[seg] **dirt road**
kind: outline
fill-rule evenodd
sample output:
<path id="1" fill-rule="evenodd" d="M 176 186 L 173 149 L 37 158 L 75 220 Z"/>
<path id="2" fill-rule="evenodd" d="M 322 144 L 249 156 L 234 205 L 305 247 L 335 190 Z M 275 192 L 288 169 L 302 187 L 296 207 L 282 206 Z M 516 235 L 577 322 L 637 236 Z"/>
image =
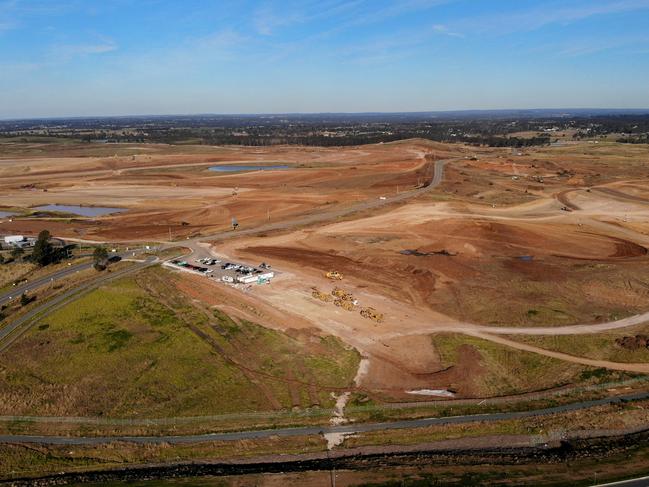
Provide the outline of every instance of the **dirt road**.
<path id="1" fill-rule="evenodd" d="M 441 332 L 464 333 L 522 350 L 589 366 L 644 373 L 649 372 L 649 364 L 632 364 L 588 359 L 555 352 L 505 339 L 501 335 L 576 335 L 593 334 L 618 329 L 649 322 L 649 312 L 610 322 L 552 327 L 496 327 L 467 322 L 462 322 L 438 317 L 431 321 L 431 316 L 424 314 L 415 317 L 415 313 L 412 309 L 411 323 L 400 322 L 397 326 L 391 328 L 386 326 L 373 331 L 371 339 L 360 338 L 353 328 L 344 323 L 335 323 L 329 320 L 319 322 L 324 331 L 338 336 L 362 351 L 367 351 L 390 339 Z M 186 245 L 192 249 L 199 258 L 213 254 L 204 242 L 225 239 L 237 236 L 249 236 L 272 230 L 282 230 L 324 222 L 332 222 L 338 218 L 355 212 L 376 208 L 399 201 L 404 201 L 436 188 L 442 182 L 444 165 L 450 161 L 436 161 L 434 168 L 435 172 L 431 182 L 428 186 L 383 200 L 373 200 L 360 203 L 346 209 L 320 213 L 286 222 L 246 230 L 225 232 L 187 240 Z M 505 208 L 496 210 L 488 217 L 496 219 L 513 219 L 570 218 L 572 215 L 557 214 L 556 202 L 551 198 L 529 203 L 515 209 Z M 646 236 L 602 222 L 609 229 L 620 233 L 624 232 L 646 244 Z M 261 299 L 269 298 L 269 304 L 278 306 L 286 311 L 297 312 L 287 306 L 286 301 L 280 306 L 270 293 L 257 296 Z M 341 228 L 354 227 L 354 222 L 336 224 Z M 467 211 L 464 216 L 475 219 L 475 211 Z M 429 217 L 436 209 L 430 209 L 422 218 Z M 453 216 L 463 216 L 454 211 Z M 282 289 L 282 293 L 286 293 L 287 289 Z M 485 208 L 482 212 L 487 217 Z"/>
<path id="2" fill-rule="evenodd" d="M 479 332 L 466 332 L 466 334 L 472 336 L 510 347 L 515 349 L 542 355 L 573 363 L 590 366 L 598 368 L 607 368 L 607 369 L 641 373 L 649 373 L 649 363 L 622 363 L 578 357 L 564 353 L 549 350 L 504 338 L 503 337 Z"/>

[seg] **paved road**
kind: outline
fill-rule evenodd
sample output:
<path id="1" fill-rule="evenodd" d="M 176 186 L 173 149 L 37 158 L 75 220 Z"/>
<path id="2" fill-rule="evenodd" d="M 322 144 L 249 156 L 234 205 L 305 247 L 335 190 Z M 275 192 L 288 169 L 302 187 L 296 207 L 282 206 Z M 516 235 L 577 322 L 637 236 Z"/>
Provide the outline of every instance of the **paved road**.
<path id="1" fill-rule="evenodd" d="M 286 221 L 267 224 L 248 229 L 223 231 L 166 244 L 164 248 L 185 245 L 191 246 L 201 242 L 219 240 L 240 236 L 248 236 L 270 231 L 283 230 L 331 221 L 359 212 L 378 208 L 391 204 L 408 200 L 426 193 L 437 187 L 443 181 L 444 166 L 453 160 L 440 160 L 433 163 L 434 172 L 430 184 L 421 188 L 403 192 L 383 199 L 378 198 L 357 203 L 351 206 L 312 214 Z"/>
<path id="2" fill-rule="evenodd" d="M 50 283 L 59 280 L 76 273 L 91 268 L 93 265 L 93 261 L 72 265 L 66 268 L 43 277 L 12 288 L 10 290 L 0 294 L 0 305 L 5 304 L 26 292 L 30 292 Z M 132 255 L 134 251 L 130 251 L 122 254 L 109 254 L 112 255 L 118 255 L 123 258 Z M 136 254 L 142 250 L 135 250 Z"/>
<path id="3" fill-rule="evenodd" d="M 644 476 L 646 477 L 641 477 L 622 481 L 600 484 L 593 485 L 593 487 L 645 487 L 649 486 L 649 476 Z"/>
<path id="4" fill-rule="evenodd" d="M 27 435 L 0 435 L 0 443 L 30 443 L 60 445 L 92 445 L 109 443 L 118 441 L 147 444 L 169 443 L 173 444 L 194 443 L 212 441 L 232 441 L 273 437 L 287 437 L 317 435 L 334 433 L 347 434 L 426 427 L 431 426 L 480 422 L 491 422 L 549 415 L 568 412 L 616 403 L 649 399 L 649 391 L 627 395 L 573 403 L 550 408 L 527 411 L 481 414 L 436 418 L 429 418 L 376 423 L 365 423 L 331 426 L 319 426 L 244 431 L 224 433 L 174 436 L 130 436 L 96 437 L 45 436 Z"/>
<path id="5" fill-rule="evenodd" d="M 392 203 L 399 202 L 418 196 L 435 188 L 442 182 L 444 166 L 449 160 L 442 160 L 434 162 L 434 173 L 430 184 L 424 187 L 389 197 L 384 200 L 376 199 L 361 202 L 347 208 L 338 209 L 297 218 L 290 221 L 267 224 L 244 230 L 230 231 L 223 231 L 182 241 L 168 243 L 160 248 L 163 249 L 180 246 L 187 246 L 196 250 L 200 242 L 212 240 L 225 239 L 230 237 L 250 235 L 275 230 L 281 230 L 333 220 L 361 211 L 378 208 Z M 0 305 L 4 304 L 26 292 L 32 291 L 51 282 L 59 280 L 77 272 L 91 267 L 93 263 L 84 263 L 75 265 L 39 279 L 14 288 L 0 295 Z M 123 257 L 130 256 L 132 251 L 119 255 Z"/>
<path id="6" fill-rule="evenodd" d="M 75 273 L 90 268 L 92 265 L 92 261 L 80 264 L 76 264 L 33 281 L 28 282 L 22 285 L 13 287 L 8 291 L 0 295 L 0 305 L 5 304 L 18 297 L 23 293 L 35 290 L 51 282 L 59 280 Z"/>
<path id="7" fill-rule="evenodd" d="M 89 283 L 85 282 L 77 286 L 72 288 L 32 309 L 24 315 L 13 321 L 0 330 L 0 353 L 3 351 L 29 328 L 34 318 L 41 314 L 54 311 L 69 302 L 70 300 L 77 299 L 103 284 L 136 272 L 146 267 L 156 264 L 159 260 L 155 257 L 149 257 L 144 262 L 136 264 L 125 269 L 109 273 L 98 274 L 98 278 Z"/>

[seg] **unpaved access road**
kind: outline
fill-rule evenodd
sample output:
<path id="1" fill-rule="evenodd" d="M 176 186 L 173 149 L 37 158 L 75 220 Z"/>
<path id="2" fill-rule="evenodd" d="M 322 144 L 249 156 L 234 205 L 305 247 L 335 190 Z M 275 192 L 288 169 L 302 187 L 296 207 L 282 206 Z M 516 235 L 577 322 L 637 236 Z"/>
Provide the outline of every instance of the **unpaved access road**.
<path id="1" fill-rule="evenodd" d="M 649 364 L 619 363 L 578 357 L 504 339 L 497 335 L 573 335 L 594 334 L 628 327 L 649 322 L 649 311 L 622 319 L 603 323 L 561 326 L 555 327 L 496 327 L 452 320 L 445 322 L 430 322 L 426 316 L 421 316 L 415 329 L 403 327 L 398 331 L 377 331 L 373 341 L 384 339 L 446 331 L 471 335 L 519 349 L 579 364 L 633 372 L 649 373 Z M 298 218 L 289 222 L 280 223 L 244 230 L 222 232 L 208 236 L 202 236 L 187 240 L 184 245 L 192 249 L 195 255 L 201 257 L 210 256 L 214 257 L 206 241 L 224 240 L 228 238 L 240 236 L 249 236 L 271 230 L 287 230 L 295 227 L 311 225 L 317 223 L 334 221 L 338 218 L 360 211 L 377 208 L 395 202 L 401 202 L 420 195 L 435 188 L 443 181 L 444 165 L 457 159 L 435 161 L 434 166 L 434 174 L 428 186 L 391 197 L 384 200 L 379 199 L 362 202 L 345 209 L 339 209 Z M 548 197 L 547 201 L 528 204 L 533 210 L 531 218 L 536 219 L 540 217 L 537 206 L 551 204 L 553 199 Z M 647 243 L 646 236 L 632 232 L 634 238 L 642 237 L 642 242 Z M 552 208 L 551 214 L 545 218 L 557 218 L 552 214 L 556 209 Z M 335 335 L 335 330 L 327 330 Z M 354 342 L 354 346 L 363 346 Z M 616 232 L 622 230 L 615 227 Z"/>
<path id="2" fill-rule="evenodd" d="M 507 339 L 500 336 L 496 336 L 477 332 L 468 332 L 465 334 L 507 346 L 511 348 L 555 358 L 560 360 L 594 367 L 631 372 L 645 373 L 649 373 L 649 363 L 623 363 L 604 360 L 583 358 L 570 355 L 565 353 L 553 351 L 527 344 Z"/>

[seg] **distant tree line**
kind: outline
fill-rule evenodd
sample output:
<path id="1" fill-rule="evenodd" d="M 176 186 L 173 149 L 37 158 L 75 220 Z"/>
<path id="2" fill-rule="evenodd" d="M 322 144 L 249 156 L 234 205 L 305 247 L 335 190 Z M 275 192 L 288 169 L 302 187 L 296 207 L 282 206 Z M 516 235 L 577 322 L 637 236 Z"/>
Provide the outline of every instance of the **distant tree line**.
<path id="1" fill-rule="evenodd" d="M 439 118 L 422 115 L 371 114 L 359 115 L 314 114 L 310 115 L 252 116 L 204 116 L 150 117 L 103 119 L 77 119 L 62 121 L 18 121 L 0 122 L 0 137 L 22 137 L 27 141 L 31 137 L 59 139 L 66 138 L 87 142 L 124 143 L 148 143 L 265 146 L 279 145 L 344 146 L 389 142 L 412 138 L 419 138 L 448 143 L 456 142 L 493 147 L 524 147 L 550 144 L 553 132 L 570 130 L 575 132 L 574 139 L 604 137 L 609 134 L 617 134 L 621 143 L 646 143 L 649 132 L 649 115 L 601 115 L 566 117 L 530 118 Z M 536 134 L 530 137 L 520 137 L 521 132 Z"/>
<path id="2" fill-rule="evenodd" d="M 641 134 L 637 136 L 632 136 L 621 137 L 615 140 L 620 143 L 635 144 L 649 144 L 649 134 Z"/>

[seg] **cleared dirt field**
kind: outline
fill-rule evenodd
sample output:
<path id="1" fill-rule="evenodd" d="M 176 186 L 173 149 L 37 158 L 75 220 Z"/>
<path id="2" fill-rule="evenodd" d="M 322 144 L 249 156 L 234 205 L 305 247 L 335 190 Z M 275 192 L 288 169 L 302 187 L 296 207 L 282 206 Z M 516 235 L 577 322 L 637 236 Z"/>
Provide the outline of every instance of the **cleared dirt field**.
<path id="1" fill-rule="evenodd" d="M 644 146 L 584 142 L 556 147 L 537 147 L 514 154 L 511 150 L 468 147 L 413 140 L 396 143 L 344 148 L 269 147 L 264 148 L 143 145 L 3 144 L 0 154 L 0 207 L 20 213 L 18 217 L 0 222 L 1 232 L 32 234 L 46 227 L 56 235 L 99 241 L 178 240 L 196 236 L 187 245 L 210 242 L 210 234 L 228 229 L 234 216 L 244 231 L 266 223 L 284 222 L 369 201 L 422 187 L 431 182 L 435 161 L 446 160 L 442 183 L 414 198 L 298 229 L 213 241 L 213 253 L 253 264 L 265 261 L 282 272 L 270 286 L 257 286 L 244 293 L 195 277 L 184 277 L 174 285 L 206 314 L 215 305 L 230 316 L 287 334 L 304 348 L 312 336 L 334 336 L 346 346 L 355 348 L 363 356 L 355 385 L 385 400 L 404 399 L 407 389 L 444 387 L 456 389 L 460 395 L 502 395 L 579 381 L 584 365 L 543 356 L 543 343 L 530 336 L 536 352 L 518 350 L 479 331 L 481 326 L 524 328 L 532 336 L 536 327 L 548 328 L 581 324 L 605 323 L 649 310 L 649 167 Z M 289 368 L 280 374 L 290 383 L 302 382 L 301 387 L 262 395 L 272 406 L 323 404 L 327 395 L 310 390 L 315 380 L 300 368 Z M 56 203 L 121 207 L 128 211 L 99 218 L 86 218 L 35 212 L 33 206 Z M 337 284 L 359 302 L 351 312 L 313 297 L 313 288 L 328 295 Z M 219 173 L 207 170 L 213 164 L 287 165 L 289 169 Z M 479 380 L 438 380 L 451 362 L 454 369 Z M 456 352 L 444 354 L 444 343 L 430 340 L 430 335 L 452 334 Z M 369 305 L 385 317 L 381 324 L 363 317 L 358 310 Z M 600 357 L 625 363 L 645 363 L 643 357 L 614 355 Z M 345 279 L 334 283 L 323 276 L 332 269 L 342 273 Z M 489 345 L 509 352 L 480 351 L 475 340 Z M 534 386 L 532 378 L 541 370 L 554 371 Z M 240 336 L 255 335 L 244 326 Z M 260 344 L 240 343 L 241 350 Z M 569 351 L 547 344 L 547 350 Z M 501 374 L 514 368 L 516 377 Z"/>
<path id="2" fill-rule="evenodd" d="M 232 217 L 236 217 L 242 228 L 305 214 L 323 208 L 343 207 L 351 203 L 411 189 L 424 183 L 430 176 L 431 160 L 464 153 L 467 149 L 423 142 L 340 149 L 287 147 L 255 148 L 231 147 L 227 148 L 189 147 L 182 154 L 177 147 L 148 145 L 136 146 L 116 146 L 114 157 L 95 155 L 90 148 L 54 145 L 41 148 L 51 157 L 18 156 L 4 157 L 0 151 L 0 206 L 27 211 L 30 207 L 45 204 L 60 204 L 119 207 L 129 211 L 94 221 L 70 218 L 46 223 L 57 234 L 91 239 L 136 240 L 179 238 L 229 228 Z M 289 169 L 227 173 L 208 171 L 209 166 L 223 164 L 288 165 Z M 16 233 L 32 233 L 45 224 L 41 221 L 15 219 L 13 223 L 4 222 L 2 227 Z M 17 148 L 5 149 L 7 154 L 22 154 Z M 107 147 L 97 147 L 96 155 L 106 153 Z"/>

